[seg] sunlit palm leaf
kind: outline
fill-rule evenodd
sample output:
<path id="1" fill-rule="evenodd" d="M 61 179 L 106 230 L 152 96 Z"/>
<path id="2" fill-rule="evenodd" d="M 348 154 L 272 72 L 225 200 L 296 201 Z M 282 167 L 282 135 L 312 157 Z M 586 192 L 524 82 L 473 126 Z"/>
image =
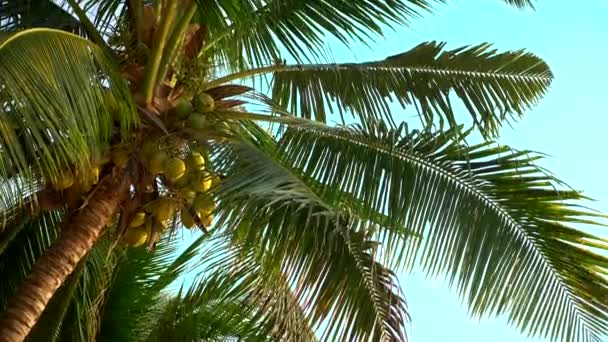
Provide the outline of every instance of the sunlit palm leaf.
<path id="1" fill-rule="evenodd" d="M 147 252 L 145 248 L 129 249 L 122 255 L 114 272 L 115 278 L 108 288 L 104 304 L 99 337 L 102 341 L 114 341 L 123 340 L 144 341 L 158 322 L 158 308 L 152 304 L 163 298 L 162 294 L 172 282 L 185 273 L 197 255 L 206 238 L 202 237 L 195 241 L 178 255 L 179 240 L 169 234 L 165 234 L 159 243 L 157 248 L 153 254 Z"/>
<path id="2" fill-rule="evenodd" d="M 0 310 L 3 310 L 6 305 L 8 300 L 13 296 L 17 288 L 29 273 L 33 265 L 46 249 L 57 237 L 58 225 L 63 215 L 59 212 L 46 212 L 38 217 L 26 218 L 9 229 L 0 232 L 0 273 L 4 275 L 0 287 Z"/>
<path id="3" fill-rule="evenodd" d="M 217 47 L 217 51 L 230 61 L 260 66 L 281 58 L 280 50 L 285 50 L 298 61 L 316 59 L 324 55 L 326 35 L 334 36 L 344 44 L 356 43 L 367 45 L 370 37 L 382 36 L 385 30 L 408 24 L 411 19 L 419 17 L 423 13 L 432 11 L 433 5 L 448 2 L 444 0 L 403 0 L 383 2 L 364 0 L 329 1 L 325 0 L 302 1 L 296 0 L 272 0 L 268 1 L 252 0 L 235 2 L 225 1 L 206 1 L 198 0 L 200 11 L 200 21 L 207 25 L 210 44 Z M 532 0 L 515 1 L 505 0 L 510 4 L 520 6 L 531 6 Z"/>
<path id="4" fill-rule="evenodd" d="M 126 85 L 115 72 L 114 66 L 95 45 L 84 39 L 66 32 L 49 29 L 32 29 L 13 34 L 0 36 L 0 88 L 3 94 L 0 110 L 0 179 L 6 180 L 16 174 L 24 180 L 11 183 L 21 192 L 27 195 L 31 192 L 41 175 L 51 179 L 56 178 L 68 169 L 83 173 L 90 165 L 90 157 L 93 149 L 107 143 L 113 134 L 113 121 L 107 98 L 114 97 L 120 105 L 120 125 L 123 135 L 137 123 L 137 116 Z"/>
<path id="5" fill-rule="evenodd" d="M 228 56 L 229 60 L 243 57 L 247 64 L 262 65 L 280 57 L 280 49 L 283 48 L 298 60 L 314 57 L 318 57 L 324 46 L 324 34 L 329 34 L 338 38 L 343 43 L 355 41 L 366 44 L 366 39 L 372 34 L 382 34 L 383 30 L 396 24 L 405 24 L 409 18 L 417 15 L 419 11 L 430 10 L 430 2 L 441 2 L 434 0 L 430 1 L 422 0 L 395 1 L 382 3 L 367 0 L 345 1 L 333 1 L 317 0 L 304 2 L 296 0 L 275 0 L 269 1 L 249 0 L 240 2 L 220 1 L 198 1 L 201 15 L 201 22 L 207 24 L 210 41 L 219 46 L 218 52 Z"/>
<path id="6" fill-rule="evenodd" d="M 296 298 L 304 307 L 313 325 L 327 319 L 330 326 L 324 331 L 325 337 L 353 339 L 376 339 L 382 337 L 400 339 L 404 338 L 404 325 L 407 320 L 404 303 L 394 275 L 374 260 L 376 243 L 361 235 L 349 221 L 348 213 L 332 207 L 315 194 L 310 187 L 286 166 L 281 164 L 274 146 L 267 141 L 261 141 L 257 147 L 236 144 L 226 148 L 218 159 L 222 161 L 233 161 L 229 169 L 233 172 L 224 182 L 220 193 L 220 222 L 245 245 L 258 250 L 262 265 L 269 263 L 284 273 L 288 283 L 297 287 Z"/>
<path id="7" fill-rule="evenodd" d="M 573 341 L 596 341 L 608 331 L 608 281 L 602 275 L 608 264 L 607 259 L 590 251 L 585 245 L 608 249 L 607 242 L 570 227 L 566 224 L 581 222 L 594 224 L 587 218 L 603 216 L 580 207 L 578 200 L 585 198 L 578 191 L 557 189 L 560 183 L 532 163 L 539 157 L 525 151 L 519 152 L 489 143 L 468 147 L 455 141 L 455 131 L 440 133 L 416 132 L 405 134 L 390 130 L 381 124 L 372 124 L 367 129 L 357 128 L 290 128 L 279 143 L 285 156 L 299 172 L 317 180 L 324 185 L 317 194 L 322 197 L 335 197 L 346 192 L 379 211 L 384 212 L 400 226 L 410 227 L 424 238 L 405 245 L 387 243 L 387 262 L 396 266 L 404 262 L 411 264 L 417 259 L 430 274 L 444 273 L 468 302 L 472 315 L 507 313 L 514 324 L 527 333 L 548 335 L 555 339 Z M 379 229 L 378 234 L 392 229 L 389 225 Z"/>
<path id="8" fill-rule="evenodd" d="M 280 68 L 274 73 L 273 100 L 278 104 L 302 116 L 324 122 L 328 121 L 326 110 L 333 112 L 336 106 L 344 123 L 344 112 L 349 112 L 363 122 L 376 119 L 396 120 L 391 113 L 390 102 L 396 102 L 404 106 L 414 106 L 425 124 L 430 126 L 437 121 L 446 122 L 451 128 L 458 125 L 450 100 L 456 95 L 469 111 L 476 125 L 485 136 L 496 136 L 503 122 L 518 118 L 544 95 L 552 80 L 552 75 L 546 63 L 532 54 L 522 51 L 497 52 L 485 44 L 446 51 L 442 51 L 445 44 L 431 42 L 422 44 L 404 53 L 377 62 L 316 65 L 296 65 Z"/>

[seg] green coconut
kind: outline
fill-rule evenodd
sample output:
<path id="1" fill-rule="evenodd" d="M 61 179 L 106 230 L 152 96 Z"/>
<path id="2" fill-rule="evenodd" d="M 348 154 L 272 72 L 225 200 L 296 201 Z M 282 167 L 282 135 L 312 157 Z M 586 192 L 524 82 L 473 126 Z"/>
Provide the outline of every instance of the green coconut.
<path id="1" fill-rule="evenodd" d="M 212 111 L 215 109 L 215 101 L 212 96 L 206 93 L 201 93 L 197 95 L 196 95 L 193 100 L 195 109 L 201 111 L 199 112 L 206 113 Z"/>
<path id="2" fill-rule="evenodd" d="M 191 103 L 183 97 L 182 97 L 177 100 L 176 99 L 174 110 L 173 108 L 173 113 L 180 119 L 186 119 L 193 111 L 193 107 Z"/>
<path id="3" fill-rule="evenodd" d="M 196 113 L 193 113 L 188 117 L 187 124 L 188 127 L 198 131 L 203 130 L 206 126 L 206 119 L 204 115 L 194 112 Z"/>
<path id="4" fill-rule="evenodd" d="M 163 173 L 165 170 L 164 165 L 168 158 L 167 154 L 165 152 L 159 151 L 158 151 L 151 156 L 148 162 L 149 166 L 149 171 L 154 175 Z"/>
<path id="5" fill-rule="evenodd" d="M 186 172 L 186 165 L 184 161 L 178 158 L 170 158 L 165 161 L 164 166 L 164 173 L 171 181 L 175 181 L 183 177 Z"/>

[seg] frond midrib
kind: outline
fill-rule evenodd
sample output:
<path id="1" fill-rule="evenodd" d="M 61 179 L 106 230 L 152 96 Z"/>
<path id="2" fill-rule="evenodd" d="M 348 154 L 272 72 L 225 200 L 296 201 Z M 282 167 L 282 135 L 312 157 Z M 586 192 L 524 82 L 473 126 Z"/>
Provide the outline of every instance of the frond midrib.
<path id="1" fill-rule="evenodd" d="M 11 34 L 10 37 L 5 40 L 0 42 L 0 50 L 18 38 L 24 36 L 41 32 L 46 33 L 51 33 L 65 36 L 71 39 L 76 39 L 86 43 L 90 45 L 94 45 L 90 41 L 83 37 L 61 30 L 50 28 L 31 28 L 26 30 L 20 31 L 14 34 Z"/>
<path id="2" fill-rule="evenodd" d="M 474 78 L 491 79 L 499 79 L 515 81 L 526 81 L 551 82 L 553 78 L 552 74 L 542 73 L 536 73 L 506 72 L 497 70 L 491 71 L 477 71 L 453 68 L 436 68 L 429 66 L 394 66 L 380 65 L 381 61 L 362 64 L 323 64 L 291 65 L 275 69 L 275 73 L 296 73 L 304 71 L 343 71 L 356 70 L 364 72 L 375 72 L 379 71 L 396 72 L 406 72 L 410 74 L 426 74 L 446 76 L 462 76 Z"/>
<path id="3" fill-rule="evenodd" d="M 550 270 L 549 274 L 559 286 L 561 292 L 565 294 L 569 302 L 575 309 L 576 318 L 585 328 L 588 333 L 589 331 L 585 320 L 581 320 L 581 316 L 587 317 L 584 311 L 579 308 L 580 303 L 572 298 L 572 294 L 571 287 L 565 283 L 561 275 L 542 250 L 536 243 L 535 239 L 527 234 L 522 225 L 512 218 L 508 211 L 501 206 L 495 200 L 472 185 L 451 172 L 440 167 L 420 157 L 403 153 L 403 151 L 391 150 L 381 145 L 367 139 L 365 143 L 355 139 L 351 139 L 344 136 L 331 132 L 331 130 L 319 131 L 318 130 L 314 133 L 327 135 L 337 140 L 341 140 L 350 144 L 354 144 L 363 147 L 372 149 L 380 153 L 391 156 L 395 156 L 404 160 L 436 172 L 460 186 L 486 204 L 500 216 L 506 219 L 510 226 L 514 228 L 519 237 L 523 238 L 527 246 L 531 248 L 536 258 L 540 258 L 545 266 Z M 348 134 L 351 134 L 347 131 L 342 131 Z"/>

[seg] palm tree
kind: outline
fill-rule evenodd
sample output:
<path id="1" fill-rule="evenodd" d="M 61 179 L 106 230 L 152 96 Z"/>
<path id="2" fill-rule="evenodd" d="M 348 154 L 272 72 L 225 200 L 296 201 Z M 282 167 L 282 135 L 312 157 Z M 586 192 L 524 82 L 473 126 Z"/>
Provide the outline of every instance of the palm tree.
<path id="1" fill-rule="evenodd" d="M 591 250 L 608 248 L 606 241 L 570 226 L 574 223 L 594 224 L 605 216 L 580 206 L 584 197 L 535 164 L 540 155 L 492 143 L 502 125 L 519 116 L 543 96 L 553 77 L 544 61 L 525 51 L 497 52 L 486 44 L 445 51 L 443 43 L 427 42 L 385 60 L 361 63 L 328 64 L 322 47 L 327 34 L 346 44 L 361 43 L 388 28 L 407 25 L 410 19 L 432 8 L 433 1 L 414 0 L 390 1 L 154 1 L 68 0 L 64 6 L 36 7 L 24 0 L 23 6 L 5 5 L 0 11 L 0 26 L 11 31 L 0 36 L 0 151 L 1 207 L 4 217 L 3 245 L 24 250 L 17 238 L 28 227 L 59 232 L 46 237 L 31 269 L 5 263 L 4 269 L 25 278 L 8 300 L 0 326 L 0 341 L 22 341 L 60 293 L 76 291 L 75 279 L 94 256 L 94 246 L 109 236 L 109 250 L 120 241 L 159 250 L 168 242 L 160 238 L 182 226 L 196 226 L 211 236 L 205 243 L 208 271 L 185 298 L 215 298 L 223 310 L 245 302 L 239 319 L 263 335 L 283 339 L 312 339 L 316 334 L 328 339 L 404 339 L 408 313 L 395 273 L 418 263 L 431 274 L 446 273 L 475 316 L 504 313 L 524 333 L 571 341 L 597 341 L 608 331 L 607 259 Z M 473 145 L 466 143 L 472 131 L 461 128 L 451 106 L 456 98 L 463 102 L 485 142 Z M 412 131 L 393 112 L 391 101 L 417 110 L 425 129 Z M 183 296 L 146 304 L 168 314 L 165 319 L 178 325 Z M 60 19 L 73 12 L 79 20 L 36 29 L 41 8 L 52 8 Z M 348 114 L 357 122 L 352 125 L 328 126 L 335 107 L 344 125 Z M 188 311 L 194 321 L 208 318 L 197 304 Z M 506 0 L 514 6 L 532 6 L 532 0 Z M 257 87 L 265 79 L 271 86 L 271 97 Z"/>
<path id="2" fill-rule="evenodd" d="M 224 248 L 206 249 L 210 241 L 208 236 L 200 236 L 180 252 L 180 241 L 167 232 L 155 253 L 148 253 L 144 248 L 112 248 L 111 236 L 106 235 L 99 241 L 49 303 L 27 338 L 28 341 L 170 341 L 216 340 L 228 338 L 267 340 L 271 338 L 273 325 L 266 318 L 272 311 L 262 311 L 263 306 L 246 296 L 252 287 L 239 286 L 235 286 L 239 273 L 233 271 L 240 261 L 235 258 L 226 258 Z M 5 244 L 0 252 L 2 270 L 21 270 L 7 275 L 0 286 L 1 306 L 5 305 L 19 283 L 27 274 L 36 258 L 40 256 L 57 234 L 53 222 L 61 217 L 49 214 L 36 221 L 25 221 L 10 245 Z M 179 277 L 188 272 L 200 272 L 194 285 L 183 291 L 178 291 Z M 220 256 L 224 258 L 222 264 L 210 269 L 210 261 Z M 22 248 L 24 244 L 30 245 L 28 249 Z M 231 273 L 227 268 L 231 264 Z M 223 243 L 218 238 L 215 242 Z"/>

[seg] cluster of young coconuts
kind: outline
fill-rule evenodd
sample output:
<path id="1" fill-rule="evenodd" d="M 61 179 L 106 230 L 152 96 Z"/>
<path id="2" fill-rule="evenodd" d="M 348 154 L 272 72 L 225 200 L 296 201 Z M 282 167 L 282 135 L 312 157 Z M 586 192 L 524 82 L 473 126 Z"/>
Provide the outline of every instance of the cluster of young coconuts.
<path id="1" fill-rule="evenodd" d="M 121 239 L 124 244 L 133 247 L 141 246 L 152 239 L 153 225 L 156 225 L 155 230 L 161 232 L 174 223 L 177 218 L 177 212 L 179 209 L 179 219 L 182 225 L 190 229 L 195 228 L 198 221 L 206 227 L 211 227 L 216 204 L 208 191 L 219 184 L 219 178 L 209 169 L 205 151 L 202 147 L 197 149 L 190 148 L 186 151 L 159 144 L 157 138 L 151 137 L 141 145 L 141 159 L 155 183 L 160 180 L 163 194 L 141 205 L 135 213 Z M 127 165 L 130 152 L 124 148 L 116 147 L 109 153 L 100 153 L 101 157 L 94 158 L 93 166 L 84 174 L 76 174 L 68 171 L 51 180 L 51 185 L 55 190 L 60 191 L 66 196 L 87 193 L 99 180 L 100 169 L 109 161 L 119 168 Z M 184 98 L 177 100 L 171 113 L 187 127 L 198 131 L 203 129 L 206 125 L 205 113 L 213 111 L 215 106 L 214 100 L 210 95 L 203 93 L 193 97 L 192 103 Z M 139 189 L 149 193 L 155 192 L 154 184 L 148 184 L 147 189 Z"/>

